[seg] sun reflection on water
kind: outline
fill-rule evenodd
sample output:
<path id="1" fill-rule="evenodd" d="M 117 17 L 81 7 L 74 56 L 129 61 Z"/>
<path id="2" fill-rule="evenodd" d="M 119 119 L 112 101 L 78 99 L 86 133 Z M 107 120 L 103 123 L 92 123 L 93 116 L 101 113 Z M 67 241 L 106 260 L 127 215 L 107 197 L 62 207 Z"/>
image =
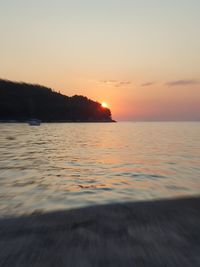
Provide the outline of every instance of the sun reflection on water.
<path id="1" fill-rule="evenodd" d="M 150 199 L 154 198 L 171 197 L 180 195 L 199 194 L 200 184 L 199 180 L 200 174 L 199 160 L 200 154 L 200 123 L 194 123 L 142 123 L 119 123 L 117 124 L 43 124 L 39 127 L 33 128 L 23 124 L 10 125 L 6 124 L 1 124 L 0 147 L 0 196 L 1 202 L 0 215 L 6 214 L 29 213 L 39 209 L 42 210 L 63 209 L 95 204 Z"/>

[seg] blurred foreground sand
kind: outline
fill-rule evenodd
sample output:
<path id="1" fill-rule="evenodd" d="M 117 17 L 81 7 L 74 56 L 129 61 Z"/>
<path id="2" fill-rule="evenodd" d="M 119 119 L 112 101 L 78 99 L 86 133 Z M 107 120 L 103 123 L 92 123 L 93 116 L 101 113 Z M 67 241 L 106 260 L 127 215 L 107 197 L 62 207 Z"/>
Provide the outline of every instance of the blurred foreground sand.
<path id="1" fill-rule="evenodd" d="M 79 266 L 84 267 L 89 266 L 93 267 L 98 266 L 137 266 L 155 267 L 158 266 L 195 267 L 200 266 L 200 197 L 192 198 L 133 203 L 128 203 L 98 206 L 90 207 L 68 211 L 62 211 L 16 218 L 0 219 L 0 266 L 7 266 L 11 267 L 18 266 L 23 267 L 33 266 L 37 267 L 54 266 L 67 266 L 74 267 Z"/>

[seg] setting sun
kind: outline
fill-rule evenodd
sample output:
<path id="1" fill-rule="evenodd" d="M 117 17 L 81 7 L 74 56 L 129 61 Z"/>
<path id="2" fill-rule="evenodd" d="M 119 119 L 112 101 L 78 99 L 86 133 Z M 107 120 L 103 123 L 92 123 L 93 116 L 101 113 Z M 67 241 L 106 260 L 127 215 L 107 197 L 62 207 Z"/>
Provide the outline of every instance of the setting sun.
<path id="1" fill-rule="evenodd" d="M 102 104 L 101 104 L 103 108 L 108 108 L 108 106 L 106 102 L 102 102 Z"/>

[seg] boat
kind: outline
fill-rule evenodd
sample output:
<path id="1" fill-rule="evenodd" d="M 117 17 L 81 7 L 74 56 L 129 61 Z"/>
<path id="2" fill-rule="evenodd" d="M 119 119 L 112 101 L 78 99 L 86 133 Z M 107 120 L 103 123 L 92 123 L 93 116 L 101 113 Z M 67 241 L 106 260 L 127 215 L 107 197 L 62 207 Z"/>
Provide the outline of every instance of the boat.
<path id="1" fill-rule="evenodd" d="M 32 119 L 28 121 L 28 124 L 31 126 L 40 126 L 41 122 L 39 119 Z"/>

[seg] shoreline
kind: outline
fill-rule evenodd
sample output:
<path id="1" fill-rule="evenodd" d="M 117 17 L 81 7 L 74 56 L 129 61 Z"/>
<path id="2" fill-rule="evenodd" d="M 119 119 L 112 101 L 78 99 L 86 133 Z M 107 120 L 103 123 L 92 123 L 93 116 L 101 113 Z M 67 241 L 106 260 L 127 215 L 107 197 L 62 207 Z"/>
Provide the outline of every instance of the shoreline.
<path id="1" fill-rule="evenodd" d="M 41 121 L 41 123 L 117 123 L 117 121 L 113 120 L 111 121 Z M 11 124 L 19 124 L 24 123 L 22 124 L 27 124 L 30 122 L 28 121 L 14 121 L 16 120 L 10 121 L 1 121 L 0 119 L 0 123 Z"/>
<path id="2" fill-rule="evenodd" d="M 195 267 L 200 265 L 200 197 L 189 197 L 180 199 L 159 200 L 144 202 L 126 203 L 103 205 L 96 206 L 64 211 L 58 211 L 12 218 L 0 218 L 0 265 L 3 266 L 71 266 L 91 267 L 96 266 L 164 266 L 191 266 Z"/>

